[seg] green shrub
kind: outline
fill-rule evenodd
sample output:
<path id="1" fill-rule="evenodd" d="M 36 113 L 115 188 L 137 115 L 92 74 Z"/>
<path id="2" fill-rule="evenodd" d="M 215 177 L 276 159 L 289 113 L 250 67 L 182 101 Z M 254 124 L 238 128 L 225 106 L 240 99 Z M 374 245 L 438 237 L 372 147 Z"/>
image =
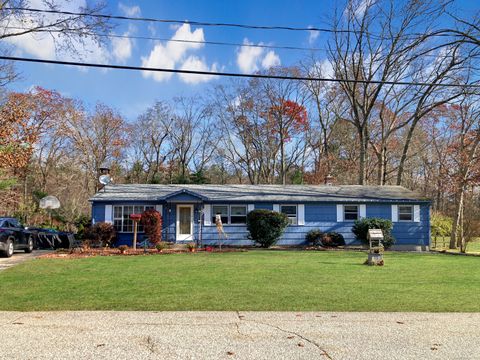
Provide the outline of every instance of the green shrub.
<path id="1" fill-rule="evenodd" d="M 307 233 L 305 238 L 308 244 L 315 246 L 317 246 L 321 245 L 322 240 L 324 236 L 324 233 L 319 229 L 312 229 Z"/>
<path id="2" fill-rule="evenodd" d="M 288 223 L 288 219 L 287 215 L 273 211 L 267 210 L 253 210 L 247 214 L 247 228 L 250 234 L 249 238 L 253 240 L 262 247 L 267 248 L 275 244 L 282 235 Z"/>
<path id="3" fill-rule="evenodd" d="M 386 249 L 390 248 L 395 242 L 395 239 L 391 233 L 393 226 L 392 221 L 387 219 L 377 218 L 362 218 L 354 222 L 354 226 L 352 227 L 352 231 L 355 235 L 356 239 L 360 241 L 365 245 L 369 245 L 369 242 L 367 238 L 369 228 L 370 229 L 381 229 L 383 233 L 384 239 L 383 244 Z"/>
<path id="4" fill-rule="evenodd" d="M 437 212 L 433 212 L 430 219 L 431 233 L 432 237 L 446 237 L 451 235 L 452 230 L 452 226 L 453 220 L 449 217 Z"/>
<path id="5" fill-rule="evenodd" d="M 335 232 L 329 232 L 331 233 L 324 234 L 324 235 L 321 241 L 321 245 L 325 247 L 334 247 L 343 246 L 345 245 L 345 241 L 343 235 L 339 233 Z"/>

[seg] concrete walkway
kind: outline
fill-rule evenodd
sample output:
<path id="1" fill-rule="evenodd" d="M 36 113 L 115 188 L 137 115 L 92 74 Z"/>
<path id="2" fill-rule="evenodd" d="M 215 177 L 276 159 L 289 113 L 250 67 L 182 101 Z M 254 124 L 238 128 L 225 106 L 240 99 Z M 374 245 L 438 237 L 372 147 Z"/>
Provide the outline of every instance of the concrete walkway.
<path id="1" fill-rule="evenodd" d="M 33 312 L 29 313 L 9 312 L 0 312 L 1 359 L 217 359 L 480 359 L 480 314 L 382 313 L 337 313 L 317 312 L 313 313 L 275 312 Z"/>
<path id="2" fill-rule="evenodd" d="M 44 254 L 52 252 L 54 250 L 34 250 L 33 252 L 28 254 L 23 251 L 15 251 L 12 257 L 8 258 L 0 257 L 0 271 L 16 265 Z"/>

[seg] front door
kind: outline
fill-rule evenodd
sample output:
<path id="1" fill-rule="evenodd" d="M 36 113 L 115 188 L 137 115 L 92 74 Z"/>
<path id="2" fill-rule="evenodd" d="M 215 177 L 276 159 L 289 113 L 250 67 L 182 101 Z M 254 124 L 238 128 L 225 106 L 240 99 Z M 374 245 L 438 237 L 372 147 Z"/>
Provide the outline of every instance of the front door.
<path id="1" fill-rule="evenodd" d="M 194 241 L 193 234 L 193 228 L 194 218 L 193 205 L 177 205 L 176 226 L 176 235 L 177 241 Z"/>

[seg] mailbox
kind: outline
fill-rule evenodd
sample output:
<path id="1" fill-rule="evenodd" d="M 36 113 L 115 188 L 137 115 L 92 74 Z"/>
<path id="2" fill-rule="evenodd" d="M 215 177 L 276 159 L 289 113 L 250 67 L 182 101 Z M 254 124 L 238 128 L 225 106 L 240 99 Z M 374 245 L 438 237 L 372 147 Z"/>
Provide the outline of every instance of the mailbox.
<path id="1" fill-rule="evenodd" d="M 371 251 L 374 248 L 382 247 L 383 249 L 383 242 L 384 238 L 383 233 L 381 229 L 369 229 L 368 232 L 367 238 L 369 241 L 369 246 Z"/>
<path id="2" fill-rule="evenodd" d="M 369 240 L 369 249 L 368 258 L 365 264 L 372 265 L 378 265 L 382 266 L 384 264 L 383 257 L 383 253 L 384 249 L 383 242 L 384 238 L 383 233 L 381 229 L 368 229 L 367 239 Z"/>

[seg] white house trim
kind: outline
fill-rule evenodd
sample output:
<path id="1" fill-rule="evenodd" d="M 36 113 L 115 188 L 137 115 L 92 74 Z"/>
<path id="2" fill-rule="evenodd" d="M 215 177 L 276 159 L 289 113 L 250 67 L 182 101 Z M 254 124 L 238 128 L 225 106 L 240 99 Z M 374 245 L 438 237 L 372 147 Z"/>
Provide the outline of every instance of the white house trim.
<path id="1" fill-rule="evenodd" d="M 414 205 L 414 214 L 413 218 L 414 222 L 420 222 L 420 205 Z"/>
<path id="2" fill-rule="evenodd" d="M 359 218 L 366 218 L 366 204 L 360 204 L 359 207 Z"/>
<path id="3" fill-rule="evenodd" d="M 278 204 L 273 204 L 273 211 L 280 212 L 280 205 Z"/>
<path id="4" fill-rule="evenodd" d="M 211 205 L 209 204 L 205 204 L 204 207 L 203 212 L 204 220 L 204 224 L 205 226 L 209 226 L 212 225 L 211 220 Z"/>
<path id="5" fill-rule="evenodd" d="M 343 222 L 344 220 L 344 208 L 342 204 L 338 204 L 336 205 L 337 215 L 337 222 Z"/>
<path id="6" fill-rule="evenodd" d="M 253 204 L 248 204 L 247 209 L 247 213 L 253 211 L 255 209 L 255 205 Z"/>
<path id="7" fill-rule="evenodd" d="M 105 223 L 113 224 L 113 205 L 105 205 Z"/>
<path id="8" fill-rule="evenodd" d="M 303 204 L 298 204 L 297 209 L 298 214 L 297 215 L 297 224 L 300 226 L 304 226 L 305 224 L 305 205 Z"/>
<path id="9" fill-rule="evenodd" d="M 392 222 L 398 222 L 398 205 L 391 205 L 392 218 Z"/>

